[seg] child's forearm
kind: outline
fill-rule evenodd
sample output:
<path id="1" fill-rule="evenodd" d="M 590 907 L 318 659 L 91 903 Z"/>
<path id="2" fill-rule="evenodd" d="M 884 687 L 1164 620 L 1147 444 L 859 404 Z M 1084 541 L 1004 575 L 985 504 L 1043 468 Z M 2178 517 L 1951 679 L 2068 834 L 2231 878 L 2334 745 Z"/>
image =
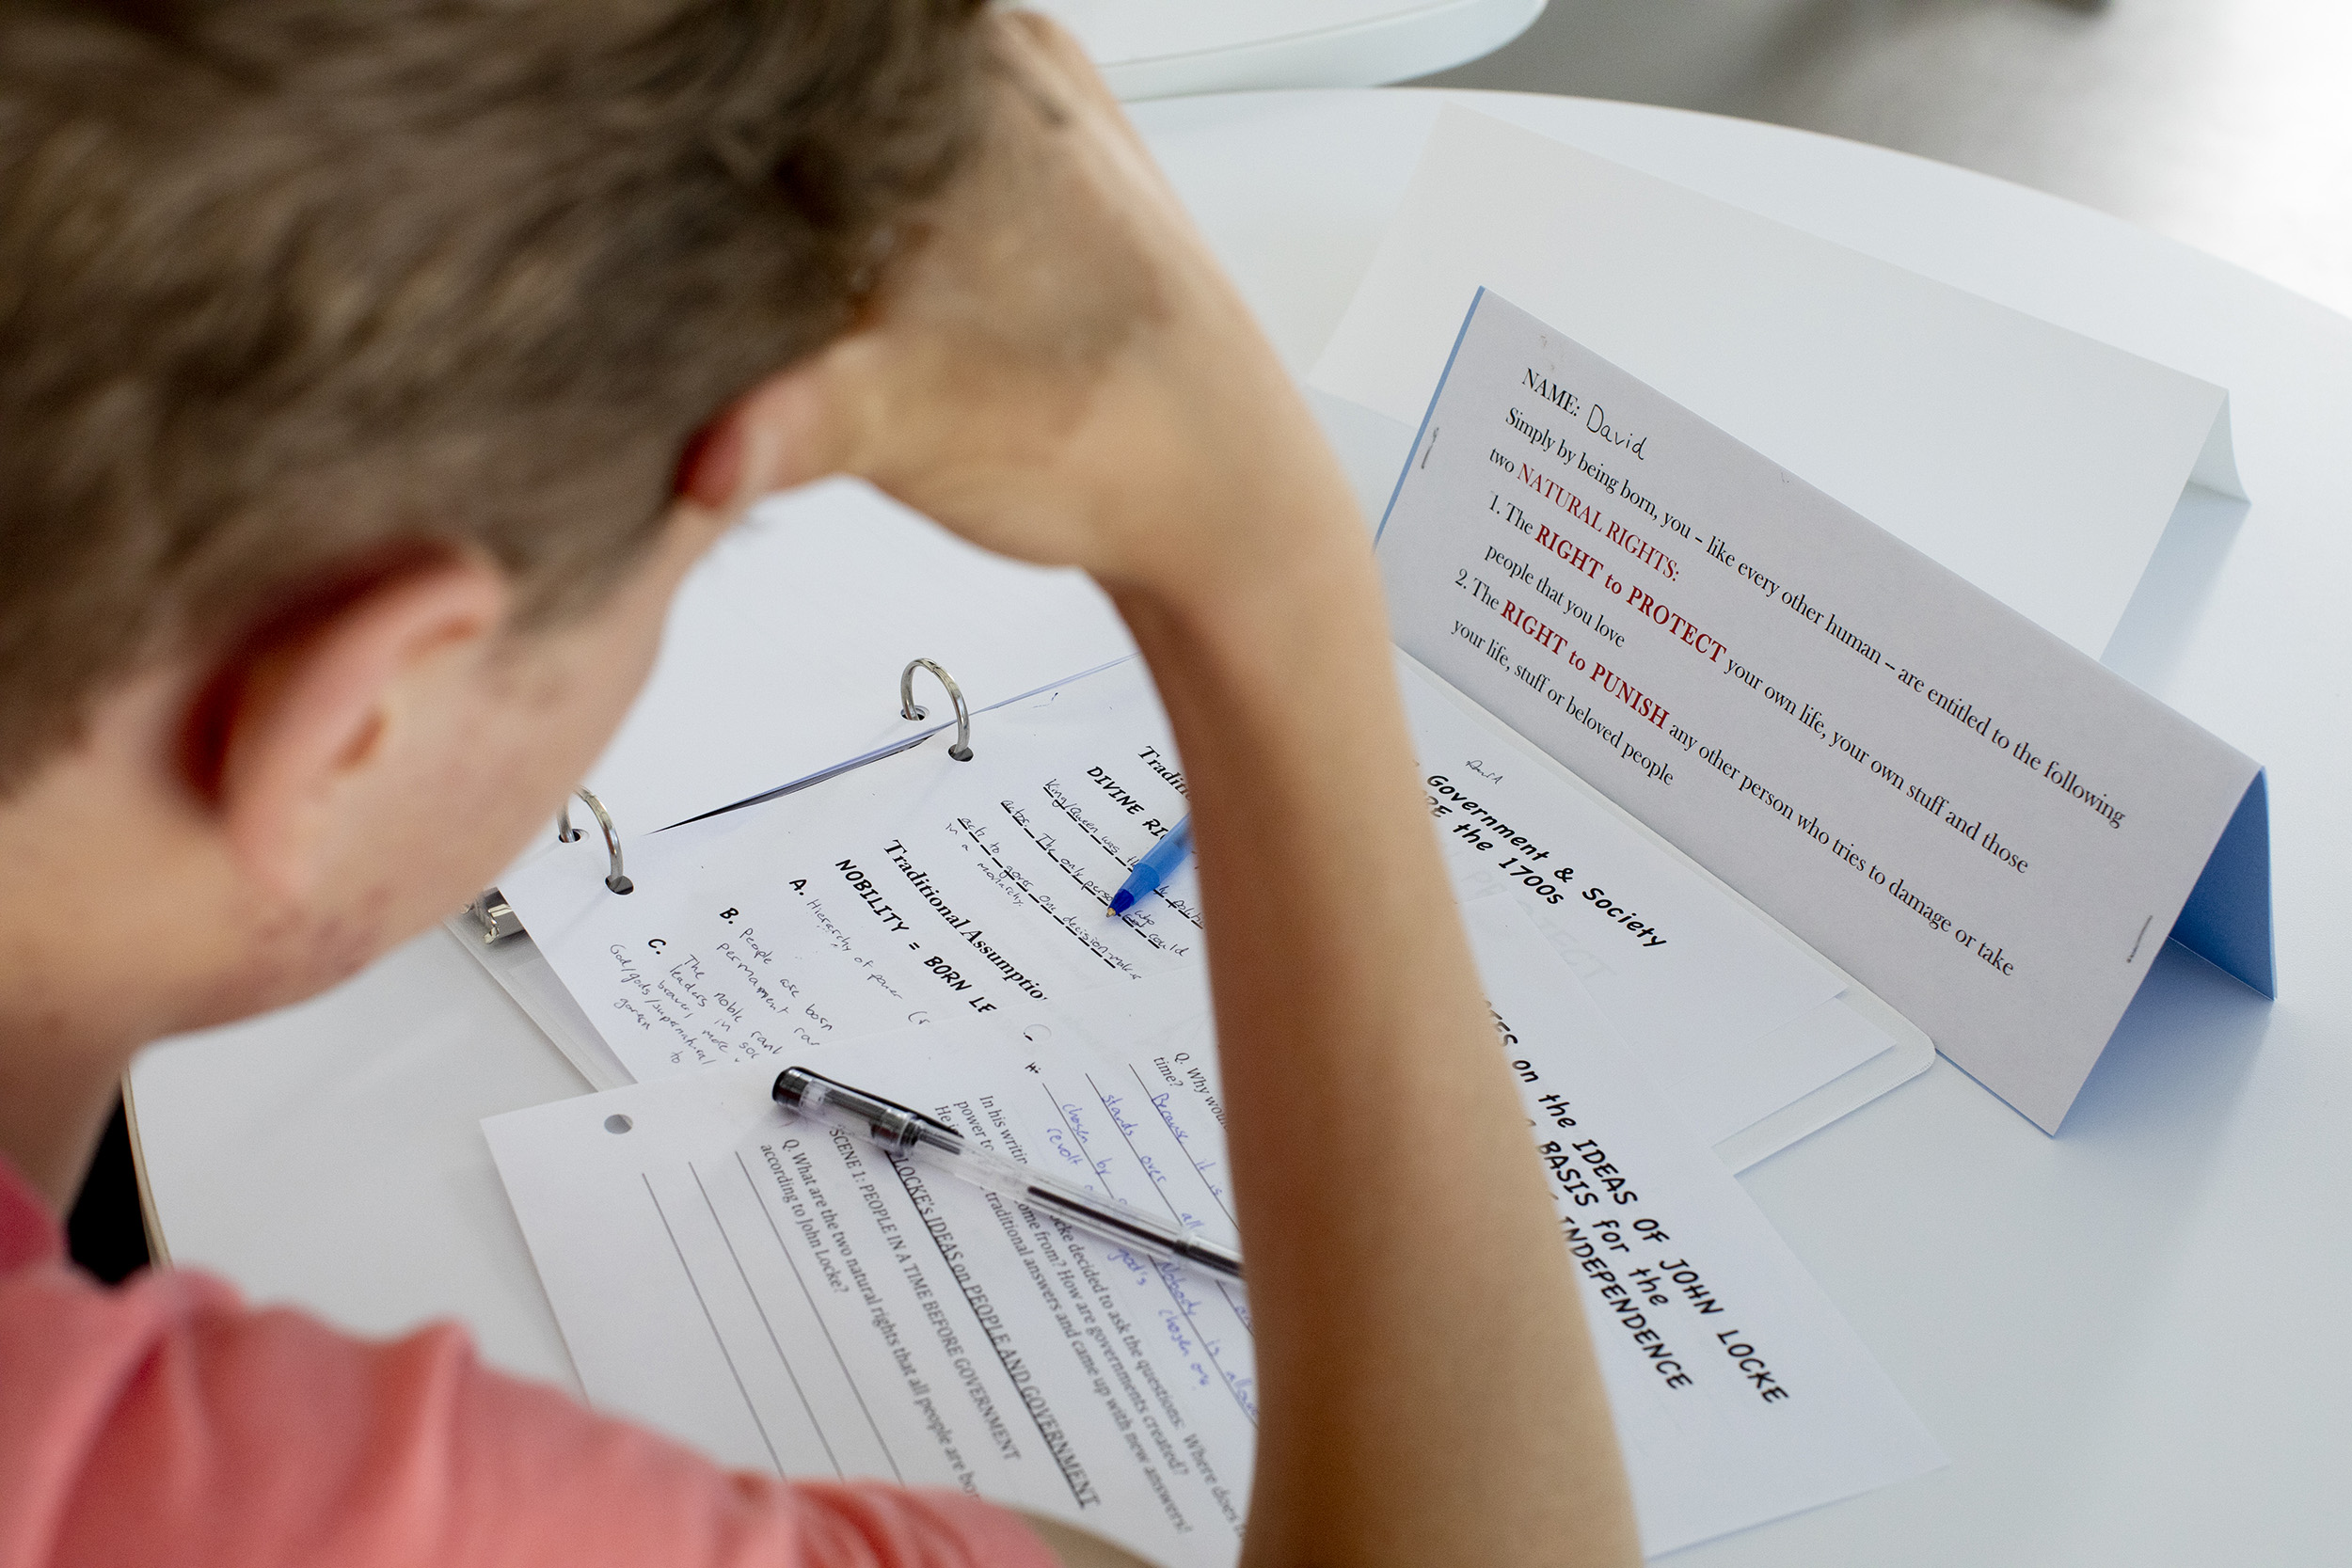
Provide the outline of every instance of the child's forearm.
<path id="1" fill-rule="evenodd" d="M 1260 1377 L 1262 1427 L 1246 1555 L 1256 1563 L 1604 1562 L 1636 1556 L 1629 1502 L 1572 1277 L 1524 1117 L 1492 1033 L 1413 769 L 1373 563 L 1345 482 L 1274 354 L 1075 44 L 1032 15 L 1006 13 L 1001 40 L 1009 87 L 990 144 L 941 204 L 928 241 L 899 258 L 863 327 L 748 398 L 753 477 L 776 484 L 836 470 L 857 472 L 988 548 L 1089 571 L 1112 593 L 1151 664 L 1184 758 L 1193 812 Z"/>
<path id="2" fill-rule="evenodd" d="M 1257 562 L 1259 575 L 1120 594 L 1174 723 L 1193 807 L 1239 1212 L 1248 1259 L 1263 1423 L 1247 1555 L 1251 1562 L 1603 1562 L 1637 1558 L 1624 1481 L 1568 1264 L 1519 1103 L 1492 1031 L 1414 771 L 1373 566 L 1343 487 L 1271 485 L 1265 500 L 1297 547 Z"/>

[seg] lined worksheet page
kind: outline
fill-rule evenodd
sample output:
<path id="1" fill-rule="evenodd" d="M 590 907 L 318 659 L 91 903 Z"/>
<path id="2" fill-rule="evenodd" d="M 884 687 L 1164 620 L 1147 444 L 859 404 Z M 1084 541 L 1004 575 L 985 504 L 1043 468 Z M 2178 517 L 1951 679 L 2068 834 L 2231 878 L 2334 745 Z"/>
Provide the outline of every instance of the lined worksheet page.
<path id="1" fill-rule="evenodd" d="M 1259 1414 L 1243 1288 L 1136 1256 L 1000 1197 L 888 1158 L 850 1133 L 790 1117 L 769 1100 L 772 1068 L 724 1067 L 491 1118 L 484 1126 L 583 1383 L 594 1403 L 671 1431 L 726 1463 L 787 1476 L 863 1476 L 950 1486 L 1076 1522 L 1162 1563 L 1224 1565 L 1236 1558 Z M 1573 973 L 1510 898 L 1487 897 L 1470 910 L 1473 943 L 1563 1222 L 1634 1487 L 1645 1549 L 1656 1553 L 1918 1473 L 1942 1460 L 1897 1392 L 1737 1183 L 1645 1082 Z M 1199 990 L 1168 976 L 1007 1014 L 801 1053 L 802 1064 L 926 1109 L 986 1145 L 1230 1242 L 1236 1238 L 1212 1031 Z M 1445 1239 L 1416 1237 L 1442 1268 Z"/>
<path id="2" fill-rule="evenodd" d="M 977 1016 L 1174 971 L 1206 986 L 1196 876 L 1189 867 L 1121 917 L 1106 907 L 1132 863 L 1189 808 L 1168 724 L 1140 663 L 1127 663 L 982 718 L 971 763 L 950 762 L 936 742 L 771 803 L 631 841 L 628 864 L 637 891 L 620 897 L 604 889 L 602 848 L 591 840 L 544 859 L 503 887 L 544 955 L 625 1066 L 640 1081 L 708 1065 L 759 1060 L 900 1027 Z M 1773 1037 L 1839 992 L 1843 980 L 1593 798 L 1469 718 L 1409 664 L 1399 664 L 1438 833 L 1464 895 L 1501 890 L 1524 906 L 1711 1142 L 1729 1135 L 1834 1078 L 1886 1042 L 1866 1032 Z"/>

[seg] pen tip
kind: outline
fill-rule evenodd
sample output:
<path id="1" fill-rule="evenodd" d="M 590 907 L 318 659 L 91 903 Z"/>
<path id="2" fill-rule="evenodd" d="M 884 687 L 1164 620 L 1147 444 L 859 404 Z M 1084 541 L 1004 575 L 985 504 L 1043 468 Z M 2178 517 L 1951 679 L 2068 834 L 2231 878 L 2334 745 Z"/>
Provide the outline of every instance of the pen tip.
<path id="1" fill-rule="evenodd" d="M 1135 895 L 1123 888 L 1115 894 L 1110 905 L 1110 912 L 1115 915 L 1122 913 L 1136 903 Z"/>

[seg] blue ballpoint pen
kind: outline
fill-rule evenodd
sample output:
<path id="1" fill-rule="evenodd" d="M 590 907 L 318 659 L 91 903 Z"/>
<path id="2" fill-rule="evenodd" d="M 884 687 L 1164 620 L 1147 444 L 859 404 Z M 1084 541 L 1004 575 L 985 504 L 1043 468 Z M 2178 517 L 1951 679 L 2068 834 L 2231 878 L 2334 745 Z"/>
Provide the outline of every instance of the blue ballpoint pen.
<path id="1" fill-rule="evenodd" d="M 1177 871 L 1190 852 L 1192 835 L 1188 814 L 1134 863 L 1132 870 L 1112 899 L 1109 912 L 1120 915 L 1159 888 Z"/>

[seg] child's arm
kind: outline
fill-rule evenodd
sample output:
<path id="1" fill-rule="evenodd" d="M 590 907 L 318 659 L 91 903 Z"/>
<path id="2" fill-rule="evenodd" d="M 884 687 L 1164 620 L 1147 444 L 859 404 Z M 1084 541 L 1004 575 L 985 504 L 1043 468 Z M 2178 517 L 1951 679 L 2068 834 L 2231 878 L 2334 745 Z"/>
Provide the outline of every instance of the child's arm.
<path id="1" fill-rule="evenodd" d="M 1294 538 L 1294 553 L 1118 594 L 1169 708 L 1193 804 L 1239 1212 L 1248 1255 L 1263 1417 L 1247 1551 L 1253 1562 L 1590 1562 L 1637 1556 L 1611 1427 L 1557 1223 L 1454 911 L 1405 730 L 1372 561 L 1345 487 L 1327 482 L 1313 496 L 1269 478 L 1263 519 Z"/>
<path id="2" fill-rule="evenodd" d="M 1519 1103 L 1492 1032 L 1425 809 L 1395 688 L 1376 572 L 1347 488 L 1279 363 L 1091 72 L 1057 34 L 1014 19 L 1004 24 L 1010 87 L 997 139 L 950 196 L 927 244 L 894 268 L 872 322 L 768 394 L 806 465 L 857 471 L 981 543 L 1031 559 L 1084 565 L 1109 590 L 1146 655 L 1176 731 L 1194 814 L 1240 1221 L 1248 1256 L 1263 1418 L 1246 1560 L 1364 1563 L 1632 1561 L 1638 1555 L 1626 1488 L 1567 1259 Z"/>

